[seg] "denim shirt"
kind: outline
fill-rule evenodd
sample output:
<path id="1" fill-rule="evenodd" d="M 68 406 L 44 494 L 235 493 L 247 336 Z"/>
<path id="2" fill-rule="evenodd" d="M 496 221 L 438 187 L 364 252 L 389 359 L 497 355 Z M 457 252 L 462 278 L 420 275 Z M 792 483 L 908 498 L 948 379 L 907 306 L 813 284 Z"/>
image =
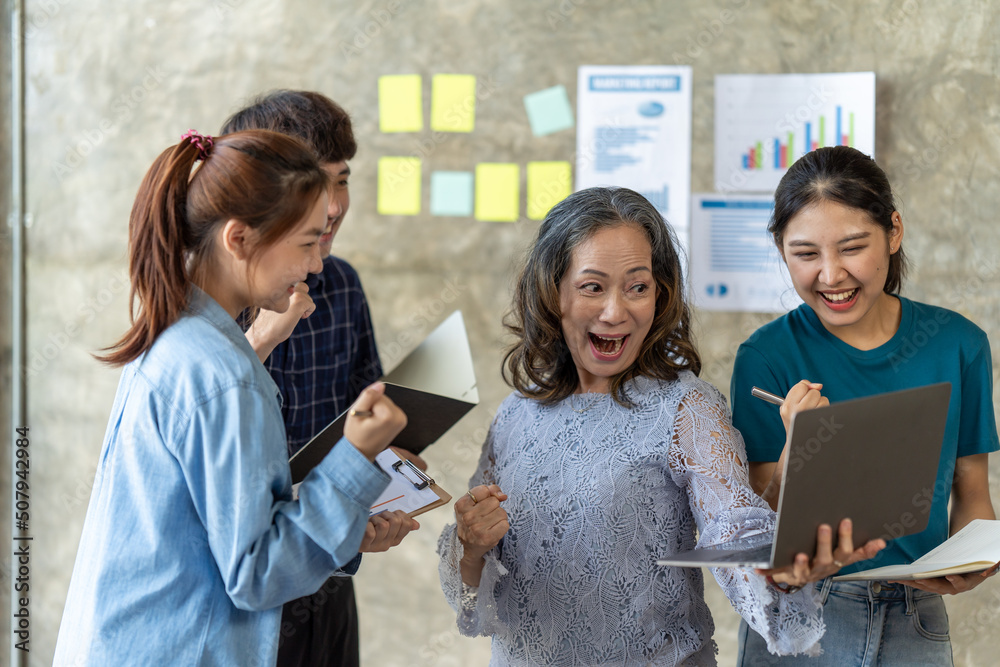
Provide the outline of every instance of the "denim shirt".
<path id="1" fill-rule="evenodd" d="M 273 665 L 276 657 L 282 603 L 317 591 L 328 577 L 347 565 L 343 573 L 353 573 L 371 505 L 388 483 L 388 477 L 343 438 L 306 478 L 293 501 L 286 443 L 277 389 L 233 319 L 210 296 L 193 287 L 187 311 L 158 338 L 150 350 L 124 368 L 109 421 L 56 646 L 54 665 Z"/>

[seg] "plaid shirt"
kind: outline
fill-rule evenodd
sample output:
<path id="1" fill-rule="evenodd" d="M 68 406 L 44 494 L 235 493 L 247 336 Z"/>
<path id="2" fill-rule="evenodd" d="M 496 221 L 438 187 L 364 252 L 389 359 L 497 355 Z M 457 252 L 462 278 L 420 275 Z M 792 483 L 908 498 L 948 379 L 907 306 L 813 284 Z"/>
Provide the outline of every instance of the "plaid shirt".
<path id="1" fill-rule="evenodd" d="M 283 397 L 282 414 L 285 422 L 290 456 L 349 407 L 365 387 L 382 376 L 368 305 L 357 273 L 345 260 L 329 255 L 324 261 L 322 273 L 308 275 L 309 293 L 316 305 L 316 311 L 297 324 L 289 339 L 277 346 L 264 364 L 276 383 Z"/>

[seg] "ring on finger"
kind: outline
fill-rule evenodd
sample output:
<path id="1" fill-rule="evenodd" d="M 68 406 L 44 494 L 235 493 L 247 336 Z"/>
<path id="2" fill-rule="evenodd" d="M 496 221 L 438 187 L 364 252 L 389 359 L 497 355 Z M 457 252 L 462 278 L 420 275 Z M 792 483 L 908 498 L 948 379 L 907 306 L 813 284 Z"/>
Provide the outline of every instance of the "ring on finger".
<path id="1" fill-rule="evenodd" d="M 833 564 L 839 569 L 844 567 L 844 563 L 838 560 L 833 560 Z"/>
<path id="2" fill-rule="evenodd" d="M 474 504 L 478 504 L 478 500 L 472 492 L 473 491 L 469 490 L 468 493 L 469 496 L 472 500 Z"/>

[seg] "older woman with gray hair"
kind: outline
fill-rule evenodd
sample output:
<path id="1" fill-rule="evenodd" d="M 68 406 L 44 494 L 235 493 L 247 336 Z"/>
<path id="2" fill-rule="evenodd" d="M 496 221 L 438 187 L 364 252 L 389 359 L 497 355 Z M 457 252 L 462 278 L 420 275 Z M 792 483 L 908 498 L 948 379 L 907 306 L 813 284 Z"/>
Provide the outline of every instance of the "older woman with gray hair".
<path id="1" fill-rule="evenodd" d="M 543 222 L 518 281 L 506 327 L 516 338 L 504 361 L 504 378 L 516 390 L 502 403 L 489 432 L 469 492 L 455 504 L 456 523 L 446 527 L 439 541 L 441 583 L 463 634 L 492 636 L 492 665 L 670 665 L 715 663 L 714 627 L 705 598 L 701 569 L 657 567 L 658 556 L 735 539 L 768 539 L 775 515 L 749 486 L 742 438 L 732 426 L 725 400 L 714 387 L 696 377 L 702 364 L 691 337 L 691 312 L 685 300 L 678 247 L 665 220 L 643 196 L 625 188 L 593 188 L 575 193 L 553 208 Z M 814 588 L 794 590 L 880 548 L 878 542 L 851 550 L 849 526 L 842 526 L 836 551 L 829 526 L 820 528 L 815 558 L 800 553 L 792 567 L 768 572 L 717 569 L 713 572 L 733 605 L 776 653 L 815 653 L 824 629 Z"/>

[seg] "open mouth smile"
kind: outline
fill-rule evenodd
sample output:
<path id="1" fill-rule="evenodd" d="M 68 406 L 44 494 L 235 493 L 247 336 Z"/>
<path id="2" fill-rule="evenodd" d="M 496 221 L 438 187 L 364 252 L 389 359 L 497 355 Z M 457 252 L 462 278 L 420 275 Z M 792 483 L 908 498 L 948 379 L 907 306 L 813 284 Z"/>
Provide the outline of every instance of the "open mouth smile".
<path id="1" fill-rule="evenodd" d="M 850 290 L 837 293 L 830 293 L 818 292 L 827 306 L 834 310 L 845 310 L 854 305 L 860 292 L 860 288 L 855 288 Z"/>
<path id="2" fill-rule="evenodd" d="M 630 335 L 626 334 L 617 336 L 603 336 L 588 332 L 588 336 L 591 343 L 591 347 L 598 358 L 602 359 L 613 360 L 618 358 L 622 353 L 626 343 Z"/>

